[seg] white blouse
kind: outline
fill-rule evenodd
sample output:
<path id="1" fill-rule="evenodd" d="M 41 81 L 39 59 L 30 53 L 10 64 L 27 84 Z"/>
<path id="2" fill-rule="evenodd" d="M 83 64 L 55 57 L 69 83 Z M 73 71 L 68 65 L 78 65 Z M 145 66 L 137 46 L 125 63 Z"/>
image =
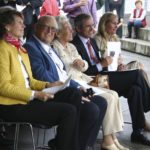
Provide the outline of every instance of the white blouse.
<path id="1" fill-rule="evenodd" d="M 84 81 L 88 82 L 92 80 L 92 78 L 83 73 L 83 72 L 87 70 L 88 66 L 88 63 L 84 60 L 82 60 L 81 56 L 78 53 L 75 46 L 73 44 L 69 43 L 67 43 L 67 47 L 65 49 L 63 46 L 58 40 L 54 40 L 53 43 L 54 48 L 59 56 L 60 56 L 61 60 L 64 62 L 66 69 L 67 73 L 70 75 L 72 75 L 72 79 L 77 80 L 86 80 Z M 77 59 L 81 59 L 81 60 L 84 61 L 84 65 L 85 63 L 84 67 L 83 67 L 79 69 L 78 67 L 78 69 L 73 66 L 73 61 Z"/>

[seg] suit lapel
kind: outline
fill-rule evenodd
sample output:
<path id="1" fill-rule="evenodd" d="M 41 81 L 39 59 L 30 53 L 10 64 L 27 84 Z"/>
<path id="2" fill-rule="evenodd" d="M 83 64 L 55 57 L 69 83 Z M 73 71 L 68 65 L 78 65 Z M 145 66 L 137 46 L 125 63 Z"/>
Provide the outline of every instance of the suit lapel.
<path id="1" fill-rule="evenodd" d="M 75 40 L 77 42 L 77 46 L 80 48 L 78 48 L 79 52 L 83 59 L 84 59 L 89 62 L 90 62 L 90 60 L 85 47 L 81 40 L 80 40 L 79 36 L 76 35 Z"/>
<path id="2" fill-rule="evenodd" d="M 78 50 L 82 52 L 79 52 L 83 59 L 84 59 L 90 63 L 91 65 L 91 62 L 86 50 L 85 46 L 84 45 L 80 39 L 79 36 L 76 35 L 75 40 L 77 42 L 77 46 L 80 48 Z M 98 52 L 98 49 L 93 39 L 91 39 L 91 44 L 98 59 L 100 59 Z"/>
<path id="3" fill-rule="evenodd" d="M 55 74 L 56 77 L 57 75 L 58 79 L 59 79 L 59 78 L 58 74 L 57 69 L 54 62 L 53 61 L 46 51 L 45 51 L 39 42 L 33 37 L 35 41 L 36 45 L 38 48 L 36 49 L 39 49 L 43 56 L 44 61 L 46 64 L 47 65 L 51 65 L 51 68 Z"/>

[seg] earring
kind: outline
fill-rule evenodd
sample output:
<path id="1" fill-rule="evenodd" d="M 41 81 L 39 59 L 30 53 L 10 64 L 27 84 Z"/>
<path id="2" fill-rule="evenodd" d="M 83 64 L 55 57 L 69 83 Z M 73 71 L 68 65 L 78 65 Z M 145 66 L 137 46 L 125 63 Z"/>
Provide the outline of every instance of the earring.
<path id="1" fill-rule="evenodd" d="M 9 32 L 11 30 L 8 28 L 5 29 Z"/>

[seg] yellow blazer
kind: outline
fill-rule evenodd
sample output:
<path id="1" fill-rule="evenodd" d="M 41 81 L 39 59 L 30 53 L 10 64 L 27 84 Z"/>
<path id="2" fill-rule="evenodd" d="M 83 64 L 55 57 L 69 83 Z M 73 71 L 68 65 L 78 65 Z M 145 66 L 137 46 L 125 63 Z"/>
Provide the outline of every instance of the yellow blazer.
<path id="1" fill-rule="evenodd" d="M 0 104 L 8 105 L 17 104 L 26 104 L 29 100 L 32 94 L 32 90 L 41 90 L 45 87 L 46 83 L 47 82 L 44 82 L 33 79 L 29 61 L 28 54 L 26 53 L 20 52 L 20 54 L 21 56 L 26 69 L 29 76 L 29 80 L 31 89 L 27 89 L 25 86 L 25 81 L 23 75 L 18 57 L 18 50 L 12 45 L 8 43 L 3 40 L 0 40 Z"/>

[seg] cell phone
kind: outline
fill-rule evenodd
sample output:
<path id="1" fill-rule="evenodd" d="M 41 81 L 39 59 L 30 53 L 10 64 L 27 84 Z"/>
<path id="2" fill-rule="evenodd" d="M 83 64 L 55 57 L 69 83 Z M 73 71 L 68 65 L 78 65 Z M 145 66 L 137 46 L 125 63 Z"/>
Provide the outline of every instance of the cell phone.
<path id="1" fill-rule="evenodd" d="M 110 55 L 112 58 L 115 54 L 115 51 L 110 51 Z"/>
<path id="2" fill-rule="evenodd" d="M 92 97 L 94 94 L 95 93 L 92 88 L 88 88 L 87 91 L 88 92 L 83 92 L 82 90 L 82 96 L 87 97 Z"/>

